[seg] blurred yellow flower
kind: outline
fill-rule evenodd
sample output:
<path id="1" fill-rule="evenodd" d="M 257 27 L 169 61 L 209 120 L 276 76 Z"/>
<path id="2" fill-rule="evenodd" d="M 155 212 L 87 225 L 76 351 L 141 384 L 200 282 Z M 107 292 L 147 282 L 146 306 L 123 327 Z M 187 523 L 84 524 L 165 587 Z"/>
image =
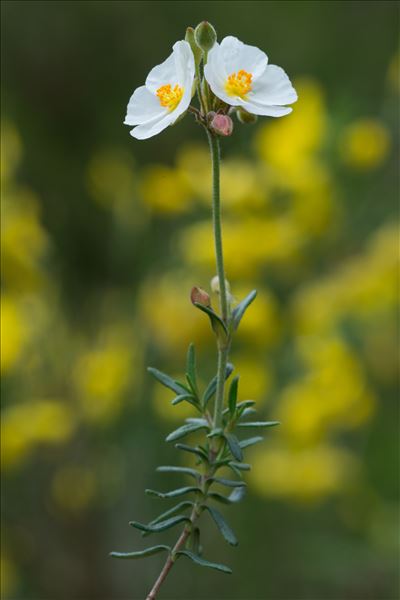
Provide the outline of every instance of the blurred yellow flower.
<path id="1" fill-rule="evenodd" d="M 73 377 L 84 416 L 91 421 L 101 423 L 120 412 L 124 393 L 131 382 L 134 375 L 133 365 L 137 364 L 138 355 L 136 346 L 117 338 L 106 336 L 97 347 L 83 353 L 78 358 L 73 371 Z"/>
<path id="2" fill-rule="evenodd" d="M 305 165 L 312 159 L 314 154 L 320 149 L 325 137 L 327 125 L 326 111 L 323 93 L 318 83 L 310 79 L 297 79 L 295 85 L 298 92 L 299 99 L 296 105 L 296 110 L 284 119 L 266 122 L 258 129 L 255 141 L 255 147 L 260 157 L 270 169 L 274 171 L 273 175 L 280 185 L 290 188 L 293 181 L 300 177 Z"/>
<path id="3" fill-rule="evenodd" d="M 57 400 L 31 400 L 24 403 L 7 407 L 2 414 L 1 433 L 1 453 L 2 463 L 5 468 L 17 465 L 24 460 L 31 451 L 41 444 L 56 444 L 63 443 L 68 440 L 74 431 L 76 423 L 72 408 L 64 402 Z"/>
<path id="4" fill-rule="evenodd" d="M 379 121 L 371 118 L 365 118 L 354 122 L 347 126 L 343 131 L 340 140 L 340 151 L 342 159 L 348 166 L 361 170 L 367 170 L 376 168 L 385 160 L 388 154 L 390 146 L 390 137 L 389 132 L 385 125 Z"/>
<path id="5" fill-rule="evenodd" d="M 168 216 L 172 216 L 194 210 L 189 188 L 185 179 L 178 170 L 161 165 L 152 165 L 145 170 L 143 174 L 140 188 L 142 197 L 145 204 L 153 211 Z"/>
<path id="6" fill-rule="evenodd" d="M 18 297 L 14 297 L 9 294 L 2 294 L 1 299 L 1 351 L 0 355 L 1 361 L 1 373 L 9 372 L 16 364 L 21 355 L 24 348 L 30 337 L 30 332 L 29 323 L 25 312 L 18 301 Z"/>
<path id="7" fill-rule="evenodd" d="M 7 286 L 21 291 L 34 289 L 43 282 L 43 269 L 41 261 L 49 246 L 48 236 L 40 222 L 40 209 L 38 199 L 29 189 L 17 189 L 3 199 L 2 206 L 1 249 L 1 264 L 3 281 Z"/>
<path id="8" fill-rule="evenodd" d="M 170 403 L 176 395 L 173 391 L 169 390 L 157 382 L 152 383 L 153 391 L 153 407 L 154 411 L 159 418 L 167 422 L 176 423 L 183 422 L 185 418 L 190 417 L 200 416 L 193 406 L 186 402 L 182 402 L 175 406 Z M 176 378 L 182 380 L 182 377 L 176 376 Z"/>
<path id="9" fill-rule="evenodd" d="M 12 560 L 8 557 L 6 553 L 2 551 L 2 554 L 0 560 L 0 584 L 1 588 L 0 597 L 5 600 L 12 597 L 18 582 L 18 576 L 16 566 Z"/>
<path id="10" fill-rule="evenodd" d="M 290 500 L 312 503 L 323 499 L 327 496 L 344 490 L 353 481 L 358 469 L 357 461 L 348 451 L 324 444 L 302 449 L 296 449 L 275 445 L 266 449 L 260 447 L 252 452 L 248 460 L 252 463 L 253 467 L 248 476 L 249 483 L 255 491 L 264 496 L 286 497 Z"/>
<path id="11" fill-rule="evenodd" d="M 97 483 L 92 469 L 78 465 L 70 465 L 59 468 L 55 474 L 51 486 L 51 491 L 53 499 L 58 507 L 68 512 L 79 512 L 85 509 L 90 503 L 95 495 Z"/>
<path id="12" fill-rule="evenodd" d="M 170 272 L 157 280 L 151 279 L 145 282 L 141 292 L 140 303 L 140 315 L 144 320 L 152 340 L 158 344 L 169 356 L 174 353 L 183 357 L 190 342 L 194 342 L 196 346 L 212 339 L 212 331 L 207 326 L 207 317 L 193 306 L 190 300 L 190 290 L 196 281 L 193 274 L 192 279 L 188 279 L 188 275 L 177 272 Z"/>
<path id="13" fill-rule="evenodd" d="M 239 391 L 239 396 L 240 400 L 250 399 L 256 401 L 258 406 L 262 406 L 263 401 L 265 400 L 273 384 L 273 371 L 270 365 L 258 355 L 252 355 L 243 350 L 239 353 L 233 353 L 230 359 L 235 367 L 235 373 L 240 374 Z"/>

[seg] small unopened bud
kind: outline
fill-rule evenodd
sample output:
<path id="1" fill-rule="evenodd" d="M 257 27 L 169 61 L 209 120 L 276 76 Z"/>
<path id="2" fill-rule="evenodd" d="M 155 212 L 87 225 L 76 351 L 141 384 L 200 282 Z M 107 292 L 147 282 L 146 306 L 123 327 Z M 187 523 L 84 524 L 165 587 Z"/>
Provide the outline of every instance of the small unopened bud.
<path id="1" fill-rule="evenodd" d="M 250 113 L 243 108 L 239 107 L 236 112 L 237 117 L 240 123 L 245 124 L 254 124 L 257 120 L 257 115 Z"/>
<path id="2" fill-rule="evenodd" d="M 217 275 L 212 278 L 211 283 L 211 288 L 214 293 L 220 293 L 220 283 L 219 278 Z M 229 295 L 230 293 L 230 286 L 229 282 L 225 278 L 225 285 L 226 291 Z"/>
<path id="3" fill-rule="evenodd" d="M 202 21 L 196 28 L 195 31 L 195 40 L 197 44 L 204 52 L 208 52 L 214 45 L 216 41 L 217 37 L 216 31 L 212 25 L 206 21 Z"/>
<path id="4" fill-rule="evenodd" d="M 209 124 L 210 128 L 218 135 L 223 136 L 230 136 L 233 131 L 233 122 L 231 118 L 227 115 L 212 112 L 208 114 Z"/>
<path id="5" fill-rule="evenodd" d="M 192 288 L 190 296 L 192 304 L 200 304 L 207 307 L 211 307 L 211 303 L 209 294 L 204 290 L 203 289 L 196 286 Z"/>
<path id="6" fill-rule="evenodd" d="M 202 56 L 202 51 L 198 45 L 197 44 L 195 38 L 195 31 L 192 27 L 188 27 L 186 31 L 185 39 L 189 44 L 191 48 L 192 52 L 194 56 L 195 62 L 197 66 L 200 64 Z"/>

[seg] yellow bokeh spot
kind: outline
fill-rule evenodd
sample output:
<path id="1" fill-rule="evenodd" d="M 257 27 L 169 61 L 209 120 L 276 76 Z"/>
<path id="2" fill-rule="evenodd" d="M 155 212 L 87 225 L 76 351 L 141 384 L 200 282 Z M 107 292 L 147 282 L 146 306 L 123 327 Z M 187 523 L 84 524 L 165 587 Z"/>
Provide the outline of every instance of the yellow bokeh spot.
<path id="1" fill-rule="evenodd" d="M 342 133 L 340 144 L 340 150 L 343 161 L 351 167 L 361 170 L 367 170 L 376 168 L 385 160 L 388 154 L 390 146 L 390 136 L 388 130 L 383 123 L 373 119 L 360 119 L 346 127 Z"/>
<path id="2" fill-rule="evenodd" d="M 7 294 L 2 294 L 1 301 L 1 372 L 5 373 L 13 369 L 21 355 L 30 337 L 29 326 L 27 320 L 27 316 L 21 307 L 17 299 Z"/>
<path id="3" fill-rule="evenodd" d="M 307 503 L 321 500 L 330 495 L 344 490 L 352 482 L 357 471 L 357 464 L 353 456 L 345 450 L 326 445 L 317 445 L 310 448 L 296 450 L 285 447 L 275 446 L 271 448 L 254 450 L 250 459 L 253 467 L 248 476 L 249 483 L 255 491 L 264 496 L 284 497 Z"/>
<path id="4" fill-rule="evenodd" d="M 178 171 L 162 165 L 154 165 L 146 169 L 143 174 L 140 188 L 142 197 L 145 204 L 153 211 L 167 216 L 170 215 L 180 214 L 192 210 L 191 198 L 187 184 L 184 178 Z"/>
<path id="5" fill-rule="evenodd" d="M 8 407 L 2 415 L 1 432 L 1 455 L 3 467 L 10 467 L 15 466 L 22 462 L 35 447 L 42 444 L 48 445 L 63 443 L 69 439 L 77 425 L 72 409 L 64 402 L 52 400 L 32 400 L 32 401 Z"/>
<path id="6" fill-rule="evenodd" d="M 12 597 L 18 582 L 18 576 L 16 566 L 3 551 L 0 560 L 0 586 L 1 592 L 0 594 L 2 599 L 6 599 Z"/>
<path id="7" fill-rule="evenodd" d="M 87 468 L 73 465 L 60 468 L 56 473 L 51 484 L 51 490 L 52 496 L 59 508 L 71 512 L 79 512 L 85 509 L 90 503 L 95 495 L 97 482 L 93 471 Z"/>
<path id="8" fill-rule="evenodd" d="M 174 392 L 166 388 L 157 382 L 154 382 L 153 386 L 153 407 L 154 411 L 158 417 L 165 421 L 173 423 L 183 422 L 184 418 L 201 416 L 198 412 L 192 405 L 185 401 L 174 406 L 170 403 L 176 395 Z M 177 379 L 181 379 L 178 376 Z"/>
<path id="9" fill-rule="evenodd" d="M 129 344 L 115 339 L 109 339 L 93 349 L 83 353 L 78 359 L 73 372 L 73 376 L 79 399 L 84 415 L 90 420 L 96 422 L 103 422 L 120 411 L 123 395 L 129 384 L 134 371 L 133 366 L 138 358 L 136 348 Z"/>

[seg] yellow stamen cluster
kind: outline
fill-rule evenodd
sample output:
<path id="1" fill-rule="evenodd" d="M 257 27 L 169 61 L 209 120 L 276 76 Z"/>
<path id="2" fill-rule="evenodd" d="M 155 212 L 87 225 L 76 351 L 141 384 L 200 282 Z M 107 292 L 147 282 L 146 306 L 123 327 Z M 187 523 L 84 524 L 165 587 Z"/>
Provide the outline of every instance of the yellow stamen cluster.
<path id="1" fill-rule="evenodd" d="M 182 98 L 185 89 L 177 84 L 173 87 L 169 84 L 161 86 L 157 91 L 156 94 L 158 96 L 161 106 L 168 108 L 170 112 L 174 110 L 180 102 Z"/>
<path id="2" fill-rule="evenodd" d="M 242 69 L 237 72 L 229 75 L 225 84 L 225 89 L 226 93 L 230 96 L 238 96 L 243 99 L 245 99 L 247 93 L 251 91 L 252 77 L 253 77 L 251 73 L 249 73 Z"/>

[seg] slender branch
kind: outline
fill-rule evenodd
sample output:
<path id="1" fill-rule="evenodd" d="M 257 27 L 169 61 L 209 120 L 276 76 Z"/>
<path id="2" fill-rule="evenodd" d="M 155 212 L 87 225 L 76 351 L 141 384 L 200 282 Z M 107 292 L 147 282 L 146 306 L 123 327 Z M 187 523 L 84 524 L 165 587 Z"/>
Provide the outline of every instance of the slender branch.
<path id="1" fill-rule="evenodd" d="M 173 566 L 175 561 L 175 553 L 179 551 L 182 547 L 183 548 L 191 532 L 191 525 L 187 525 L 182 532 L 171 552 L 168 557 L 160 574 L 153 586 L 151 590 L 145 600 L 155 600 L 159 590 Z M 191 521 L 192 526 L 199 516 L 196 503 L 190 516 Z"/>

